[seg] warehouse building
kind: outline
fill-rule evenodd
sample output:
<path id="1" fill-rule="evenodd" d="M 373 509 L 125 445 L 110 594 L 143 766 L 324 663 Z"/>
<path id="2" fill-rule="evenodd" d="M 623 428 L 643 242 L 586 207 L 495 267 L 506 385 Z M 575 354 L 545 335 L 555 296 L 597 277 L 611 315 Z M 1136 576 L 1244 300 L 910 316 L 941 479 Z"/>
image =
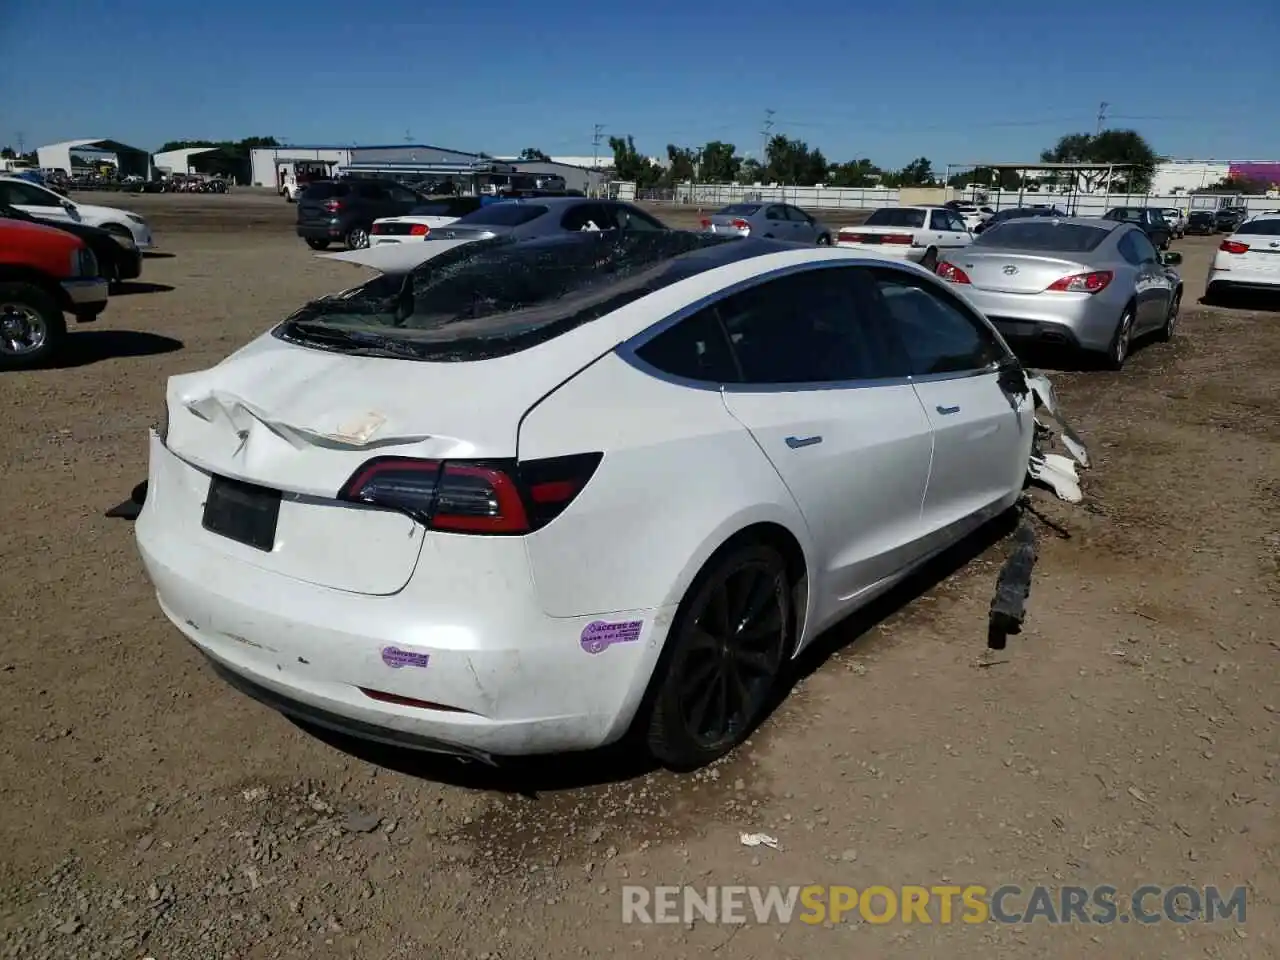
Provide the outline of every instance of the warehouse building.
<path id="1" fill-rule="evenodd" d="M 502 162 L 511 163 L 522 173 L 555 175 L 564 178 L 566 189 L 591 194 L 598 188 L 607 183 L 612 170 L 612 160 L 608 170 L 595 170 L 579 165 L 557 160 L 543 161 L 531 161 L 518 158 L 501 158 Z"/>
<path id="2" fill-rule="evenodd" d="M 276 186 L 279 182 L 279 172 L 283 166 L 294 164 L 307 164 L 320 165 L 333 173 L 354 162 L 425 163 L 466 163 L 479 158 L 480 154 L 420 144 L 380 145 L 331 145 L 292 145 L 276 147 L 256 148 L 251 151 L 251 182 L 256 186 Z"/>
<path id="3" fill-rule="evenodd" d="M 192 158 L 198 155 L 210 153 L 217 149 L 212 147 L 192 147 L 161 152 L 154 155 L 153 164 L 157 172 L 163 174 L 187 174 L 197 172 L 192 165 Z"/>

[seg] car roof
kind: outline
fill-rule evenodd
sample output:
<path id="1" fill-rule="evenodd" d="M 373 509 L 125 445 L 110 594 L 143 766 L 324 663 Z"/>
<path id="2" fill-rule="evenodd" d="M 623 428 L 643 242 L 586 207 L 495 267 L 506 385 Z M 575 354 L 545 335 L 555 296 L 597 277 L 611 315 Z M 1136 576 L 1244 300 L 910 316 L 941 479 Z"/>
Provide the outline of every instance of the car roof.
<path id="1" fill-rule="evenodd" d="M 1118 221 L 1108 220 L 1098 217 L 1062 216 L 1045 216 L 1037 217 L 1016 218 L 1020 220 L 1036 220 L 1040 221 L 1049 220 L 1065 225 L 1092 227 L 1110 232 L 1132 226 L 1129 224 Z"/>

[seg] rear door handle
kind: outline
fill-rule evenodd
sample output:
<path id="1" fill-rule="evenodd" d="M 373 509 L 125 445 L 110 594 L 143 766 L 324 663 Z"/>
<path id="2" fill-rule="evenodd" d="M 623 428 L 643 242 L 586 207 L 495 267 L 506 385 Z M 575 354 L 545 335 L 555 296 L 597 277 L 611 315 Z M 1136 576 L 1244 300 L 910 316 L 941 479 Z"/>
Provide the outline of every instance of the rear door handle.
<path id="1" fill-rule="evenodd" d="M 961 410 L 959 406 L 944 406 L 938 405 L 935 410 L 942 415 L 948 415 L 957 413 Z"/>
<path id="2" fill-rule="evenodd" d="M 788 447 L 792 449 L 797 449 L 821 443 L 823 439 L 821 435 L 815 435 L 808 437 L 799 437 L 791 436 L 787 437 L 785 441 Z"/>

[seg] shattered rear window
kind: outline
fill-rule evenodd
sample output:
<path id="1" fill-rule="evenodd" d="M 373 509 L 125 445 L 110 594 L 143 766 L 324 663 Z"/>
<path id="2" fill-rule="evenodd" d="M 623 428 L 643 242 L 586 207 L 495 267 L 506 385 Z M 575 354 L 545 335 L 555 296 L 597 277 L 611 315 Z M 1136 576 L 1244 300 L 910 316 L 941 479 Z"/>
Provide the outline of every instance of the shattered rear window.
<path id="1" fill-rule="evenodd" d="M 274 331 L 283 339 L 334 350 L 437 361 L 472 361 L 515 353 L 551 339 L 689 276 L 744 258 L 790 249 L 789 245 L 765 240 L 740 240 L 682 231 L 613 231 L 573 233 L 528 242 L 502 238 L 465 244 L 431 259 L 401 278 L 384 274 L 349 292 L 307 303 Z"/>

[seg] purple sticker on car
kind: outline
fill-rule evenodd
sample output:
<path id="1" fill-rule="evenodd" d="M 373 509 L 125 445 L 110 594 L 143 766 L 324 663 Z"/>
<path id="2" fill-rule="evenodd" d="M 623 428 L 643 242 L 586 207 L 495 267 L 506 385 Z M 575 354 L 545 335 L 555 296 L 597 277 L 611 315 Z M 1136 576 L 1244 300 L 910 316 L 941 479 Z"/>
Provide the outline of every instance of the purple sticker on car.
<path id="1" fill-rule="evenodd" d="M 381 658 L 386 665 L 394 669 L 405 667 L 413 667 L 424 668 L 428 666 L 429 660 L 429 654 L 403 650 L 393 646 L 383 648 L 381 652 Z"/>
<path id="2" fill-rule="evenodd" d="M 580 643 L 583 650 L 591 654 L 601 653 L 611 645 L 638 641 L 643 624 L 642 620 L 617 622 L 596 621 L 591 623 L 582 631 Z"/>

